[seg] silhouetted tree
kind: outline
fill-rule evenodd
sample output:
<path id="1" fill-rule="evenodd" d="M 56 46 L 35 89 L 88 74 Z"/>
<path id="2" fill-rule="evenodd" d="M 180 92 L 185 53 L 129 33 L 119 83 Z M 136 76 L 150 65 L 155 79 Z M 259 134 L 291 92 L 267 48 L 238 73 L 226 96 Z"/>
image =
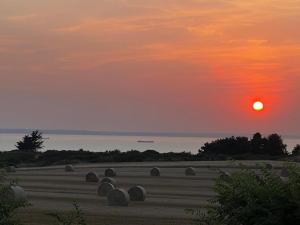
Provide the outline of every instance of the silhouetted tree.
<path id="1" fill-rule="evenodd" d="M 251 143 L 252 153 L 257 154 L 263 154 L 264 152 L 264 148 L 266 143 L 266 139 L 262 137 L 263 136 L 259 133 L 255 133 L 253 136 L 252 140 L 251 138 Z"/>
<path id="2" fill-rule="evenodd" d="M 205 154 L 219 154 L 230 155 L 247 153 L 251 150 L 248 138 L 246 137 L 233 137 L 233 136 L 229 138 L 218 139 L 209 143 L 205 143 L 201 148 L 201 152 Z"/>
<path id="3" fill-rule="evenodd" d="M 292 152 L 292 155 L 296 156 L 300 155 L 300 145 L 299 144 L 295 146 Z"/>
<path id="4" fill-rule="evenodd" d="M 144 158 L 148 161 L 154 161 L 159 159 L 160 153 L 154 150 L 147 150 L 143 152 L 141 153 L 143 154 L 141 154 L 143 158 Z"/>
<path id="5" fill-rule="evenodd" d="M 225 155 L 229 156 L 247 154 L 251 153 L 254 154 L 258 154 L 274 156 L 280 156 L 287 155 L 286 146 L 283 142 L 281 137 L 277 134 L 272 134 L 266 138 L 259 133 L 255 133 L 250 141 L 247 137 L 235 137 L 233 136 L 229 138 L 218 139 L 209 143 L 205 143 L 201 148 L 198 155 Z"/>
<path id="6" fill-rule="evenodd" d="M 287 145 L 283 144 L 283 141 L 280 135 L 276 134 L 270 134 L 267 139 L 267 143 L 265 149 L 266 153 L 268 153 L 270 155 L 278 155 L 276 156 L 283 155 L 287 155 L 286 146 Z"/>
<path id="7" fill-rule="evenodd" d="M 38 150 L 43 148 L 43 144 L 44 142 L 41 131 L 35 130 L 29 135 L 25 135 L 22 139 L 21 141 L 17 142 L 16 147 L 17 149 L 21 151 L 34 152 L 38 151 Z"/>

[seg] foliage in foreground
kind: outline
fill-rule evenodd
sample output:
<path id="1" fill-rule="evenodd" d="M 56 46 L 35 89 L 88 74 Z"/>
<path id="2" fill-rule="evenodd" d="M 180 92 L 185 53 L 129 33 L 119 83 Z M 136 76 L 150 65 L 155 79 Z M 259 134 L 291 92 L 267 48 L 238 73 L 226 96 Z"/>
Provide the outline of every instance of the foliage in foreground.
<path id="1" fill-rule="evenodd" d="M 11 195 L 10 190 L 10 186 L 15 184 L 14 182 L 10 182 L 10 184 L 6 184 L 7 182 L 6 176 L 0 172 L 0 225 L 22 225 L 21 221 L 16 217 L 16 211 L 21 208 L 24 208 L 30 205 L 27 201 L 16 201 Z M 63 216 L 59 214 L 55 213 L 51 213 L 47 214 L 55 219 L 55 225 L 87 225 L 86 220 L 84 214 L 75 201 L 74 204 L 74 208 L 73 212 L 69 215 Z"/>
<path id="2" fill-rule="evenodd" d="M 2 183 L 5 181 L 5 176 L 2 174 L 0 174 L 0 225 L 20 225 L 20 222 L 16 216 L 16 210 L 20 208 L 23 208 L 29 205 L 28 202 L 24 201 L 17 201 L 12 198 L 9 192 L 10 192 L 10 185 L 12 184 L 6 184 Z"/>
<path id="3" fill-rule="evenodd" d="M 202 225 L 289 225 L 300 224 L 300 168 L 295 165 L 288 165 L 289 177 L 285 181 L 269 169 L 265 167 L 261 168 L 259 175 L 248 169 L 244 169 L 238 172 L 232 174 L 222 173 L 220 177 L 216 180 L 215 190 L 217 194 L 216 198 L 212 200 L 213 206 L 205 212 L 198 210 L 191 210 L 199 216 L 199 224 Z"/>
<path id="4" fill-rule="evenodd" d="M 85 216 L 81 209 L 80 209 L 78 204 L 75 202 L 73 203 L 74 209 L 74 211 L 69 215 L 63 216 L 57 213 L 50 213 L 46 215 L 48 215 L 54 218 L 56 222 L 55 225 L 87 225 Z"/>

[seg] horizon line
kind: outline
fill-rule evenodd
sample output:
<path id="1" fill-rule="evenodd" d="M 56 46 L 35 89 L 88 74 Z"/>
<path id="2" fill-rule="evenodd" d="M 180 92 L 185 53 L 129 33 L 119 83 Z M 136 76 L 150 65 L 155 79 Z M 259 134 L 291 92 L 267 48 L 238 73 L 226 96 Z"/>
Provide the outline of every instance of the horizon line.
<path id="1" fill-rule="evenodd" d="M 176 137 L 212 137 L 221 138 L 235 136 L 252 136 L 254 133 L 243 132 L 239 133 L 231 132 L 217 132 L 185 131 L 112 131 L 90 130 L 68 129 L 48 129 L 26 128 L 0 128 L 0 133 L 9 133 L 13 134 L 26 133 L 30 132 L 34 130 L 39 130 L 43 133 L 46 134 L 69 135 L 105 135 L 110 136 L 108 135 L 127 136 L 155 136 Z M 300 138 L 300 134 L 278 134 L 283 137 L 288 138 Z M 265 133 L 259 132 L 263 134 Z"/>

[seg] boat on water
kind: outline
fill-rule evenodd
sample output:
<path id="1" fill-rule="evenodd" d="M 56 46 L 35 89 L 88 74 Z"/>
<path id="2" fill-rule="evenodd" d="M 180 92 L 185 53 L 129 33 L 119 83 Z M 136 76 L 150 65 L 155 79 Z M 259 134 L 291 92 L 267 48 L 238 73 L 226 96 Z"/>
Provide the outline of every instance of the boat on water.
<path id="1" fill-rule="evenodd" d="M 139 140 L 136 142 L 141 143 L 154 143 L 154 141 L 152 140 Z"/>

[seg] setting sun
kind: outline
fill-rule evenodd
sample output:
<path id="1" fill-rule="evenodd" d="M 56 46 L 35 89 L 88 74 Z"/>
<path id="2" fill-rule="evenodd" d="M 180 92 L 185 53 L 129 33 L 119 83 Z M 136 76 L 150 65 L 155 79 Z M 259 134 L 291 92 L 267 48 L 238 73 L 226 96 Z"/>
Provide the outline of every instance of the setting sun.
<path id="1" fill-rule="evenodd" d="M 261 101 L 257 101 L 253 103 L 253 109 L 256 111 L 260 111 L 264 109 L 264 106 L 262 102 Z"/>

